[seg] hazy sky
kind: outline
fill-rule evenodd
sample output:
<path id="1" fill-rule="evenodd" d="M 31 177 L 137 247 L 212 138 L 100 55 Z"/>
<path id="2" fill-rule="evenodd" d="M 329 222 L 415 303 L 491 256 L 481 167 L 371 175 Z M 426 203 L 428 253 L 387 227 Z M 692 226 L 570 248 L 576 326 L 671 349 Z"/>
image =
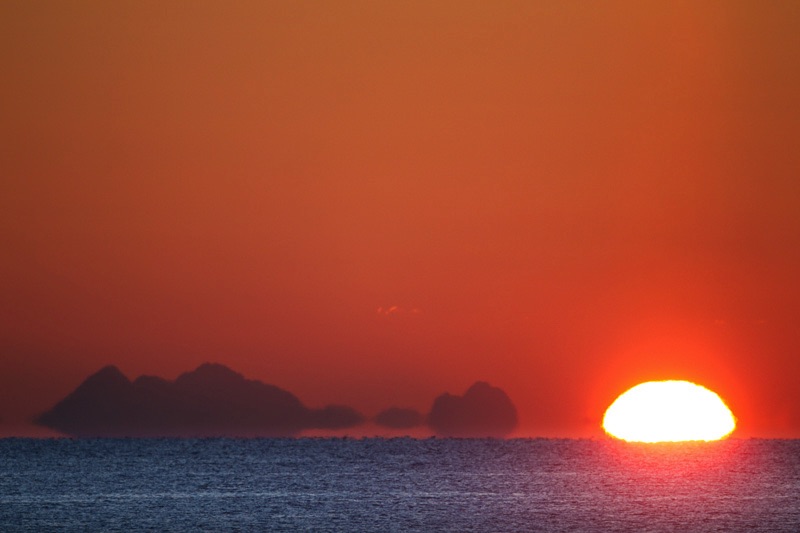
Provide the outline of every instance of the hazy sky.
<path id="1" fill-rule="evenodd" d="M 41 412 L 102 366 L 113 362 L 131 377 L 149 373 L 170 378 L 209 360 L 295 392 L 306 404 L 349 403 L 370 415 L 393 404 L 427 410 L 436 394 L 461 393 L 477 379 L 506 389 L 521 413 L 520 435 L 594 435 L 604 409 L 621 391 L 645 379 L 694 379 L 723 395 L 740 420 L 740 436 L 800 435 L 800 48 L 800 3 L 793 1 L 582 2 L 578 1 L 496 2 L 32 1 L 2 1 L 0 14 L 0 417 L 15 424 Z"/>

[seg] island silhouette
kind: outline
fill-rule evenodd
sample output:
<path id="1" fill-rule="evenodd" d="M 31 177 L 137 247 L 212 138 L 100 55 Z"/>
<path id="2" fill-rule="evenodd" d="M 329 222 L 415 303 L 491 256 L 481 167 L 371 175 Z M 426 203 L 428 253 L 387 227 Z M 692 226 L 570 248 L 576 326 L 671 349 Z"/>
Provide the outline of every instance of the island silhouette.
<path id="1" fill-rule="evenodd" d="M 131 381 L 114 365 L 107 366 L 87 378 L 73 391 L 36 419 L 36 424 L 76 437 L 202 437 L 226 436 L 247 437 L 291 437 L 307 430 L 343 430 L 361 425 L 367 418 L 350 406 L 333 404 L 320 408 L 308 408 L 297 396 L 277 386 L 249 379 L 221 364 L 206 363 L 172 381 L 153 376 L 143 376 Z M 381 412 L 373 419 L 377 425 L 395 429 L 407 429 L 427 425 L 435 432 L 443 436 L 476 437 L 504 437 L 516 427 L 516 410 L 505 392 L 484 382 L 476 382 L 462 398 L 445 393 L 435 400 L 430 413 L 426 416 L 413 409 L 392 407 Z"/>
<path id="2" fill-rule="evenodd" d="M 485 382 L 475 382 L 462 397 L 446 393 L 436 398 L 428 418 L 428 425 L 439 434 L 452 437 L 505 437 L 517 426 L 518 421 L 516 408 L 504 391 Z"/>
<path id="3" fill-rule="evenodd" d="M 363 423 L 364 416 L 348 406 L 330 406 L 320 409 L 307 408 L 295 395 L 276 386 L 249 379 L 223 365 L 206 363 L 172 381 L 152 376 L 143 376 L 131 382 L 116 366 L 107 366 L 88 378 L 75 390 L 36 420 L 37 424 L 76 436 L 292 436 L 306 429 L 343 429 Z"/>

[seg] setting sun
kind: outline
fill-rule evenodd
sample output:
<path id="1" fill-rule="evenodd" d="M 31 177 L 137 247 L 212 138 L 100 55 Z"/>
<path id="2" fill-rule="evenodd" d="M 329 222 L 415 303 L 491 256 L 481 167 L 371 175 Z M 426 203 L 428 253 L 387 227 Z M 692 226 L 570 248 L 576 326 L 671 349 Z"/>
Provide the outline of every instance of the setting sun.
<path id="1" fill-rule="evenodd" d="M 734 430 L 736 423 L 733 414 L 717 394 L 702 386 L 686 381 L 657 381 L 638 384 L 619 396 L 606 411 L 603 421 L 603 428 L 611 436 L 631 442 L 648 442 L 709 441 L 724 438 Z"/>

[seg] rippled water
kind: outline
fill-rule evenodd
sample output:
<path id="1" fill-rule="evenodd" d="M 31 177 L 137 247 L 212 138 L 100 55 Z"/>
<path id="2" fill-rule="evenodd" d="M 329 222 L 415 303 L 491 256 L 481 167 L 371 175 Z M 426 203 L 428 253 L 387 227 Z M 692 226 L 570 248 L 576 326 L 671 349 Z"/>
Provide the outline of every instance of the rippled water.
<path id="1" fill-rule="evenodd" d="M 139 531 L 144 530 L 373 531 L 800 531 L 800 441 L 736 440 L 700 445 L 634 445 L 608 441 L 552 440 L 273 439 L 235 440 L 222 439 L 202 440 L 44 440 L 0 439 L 0 531 Z"/>

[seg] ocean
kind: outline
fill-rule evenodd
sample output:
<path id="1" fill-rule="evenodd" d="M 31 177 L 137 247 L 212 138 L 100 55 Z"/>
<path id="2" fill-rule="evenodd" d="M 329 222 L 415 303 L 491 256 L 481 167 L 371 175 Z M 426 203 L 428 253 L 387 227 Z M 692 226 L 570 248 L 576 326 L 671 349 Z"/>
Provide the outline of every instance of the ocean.
<path id="1" fill-rule="evenodd" d="M 731 531 L 800 532 L 800 440 L 730 440 L 699 444 L 636 445 L 611 440 L 373 439 L 0 439 L 0 531 L 418 531 L 431 532 L 560 531 L 637 532 Z"/>

